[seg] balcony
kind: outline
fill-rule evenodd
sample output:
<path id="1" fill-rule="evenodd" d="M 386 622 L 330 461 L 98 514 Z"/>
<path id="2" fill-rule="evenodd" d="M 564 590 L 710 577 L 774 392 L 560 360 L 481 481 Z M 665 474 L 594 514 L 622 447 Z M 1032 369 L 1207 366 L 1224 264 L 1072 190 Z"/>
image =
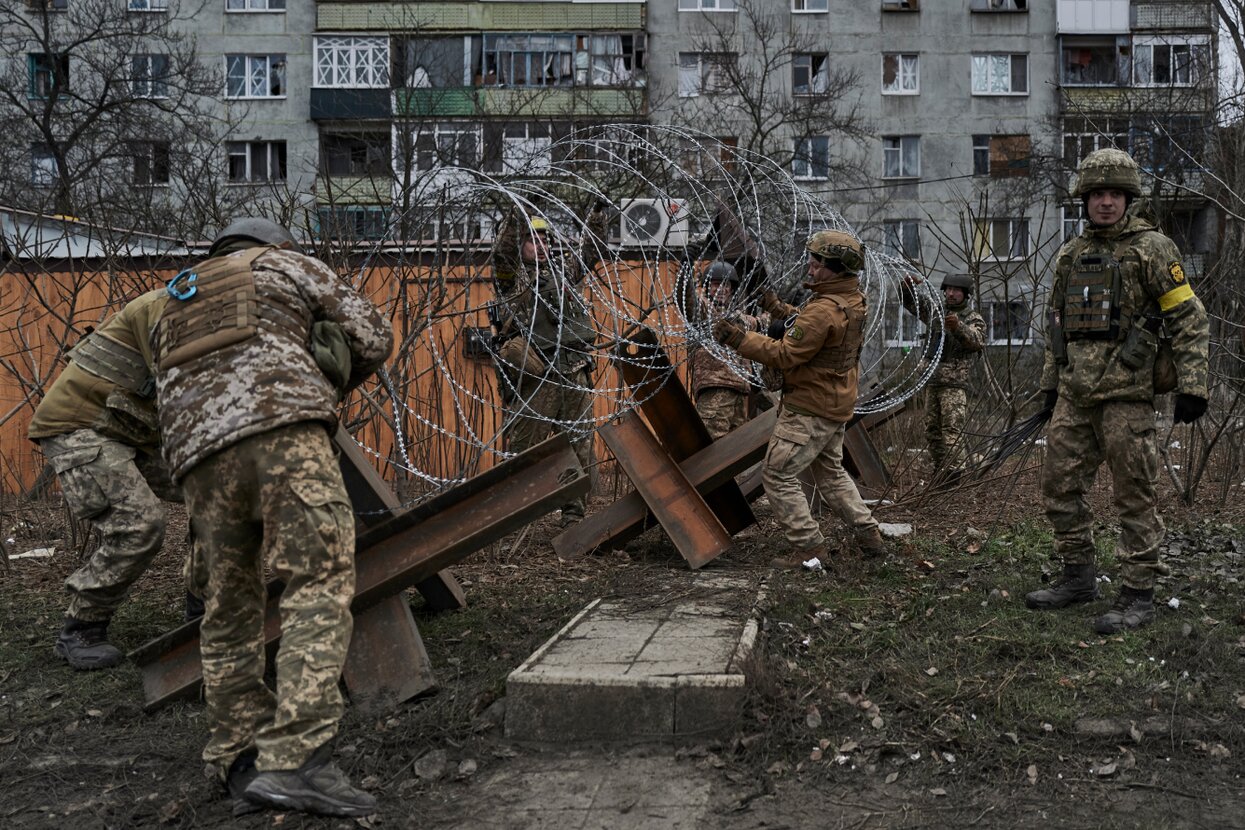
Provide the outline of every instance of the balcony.
<path id="1" fill-rule="evenodd" d="M 646 114 L 646 94 L 644 89 L 582 88 L 465 88 L 433 89 L 420 88 L 395 90 L 394 117 L 488 117 L 492 116 L 545 117 L 639 118 Z"/>
<path id="2" fill-rule="evenodd" d="M 1196 30 L 1213 31 L 1216 25 L 1214 8 L 1207 2 L 1144 2 L 1140 1 L 1133 3 L 1133 31 L 1170 31 L 1174 30 L 1187 31 Z"/>
<path id="3" fill-rule="evenodd" d="M 310 117 L 312 121 L 378 119 L 387 119 L 391 117 L 391 90 L 386 88 L 356 89 L 312 88 L 310 98 Z"/>
<path id="4" fill-rule="evenodd" d="M 646 5 L 640 3 L 504 2 L 320 2 L 317 7 L 317 30 L 336 32 L 367 31 L 413 32 L 452 31 L 533 31 L 569 30 L 644 30 Z"/>
<path id="5" fill-rule="evenodd" d="M 387 204 L 391 201 L 394 182 L 392 175 L 358 176 L 327 176 L 320 174 L 317 182 L 316 195 L 318 204 L 349 205 L 368 205 Z"/>
<path id="6" fill-rule="evenodd" d="M 1057 34 L 1126 34 L 1130 29 L 1129 0 L 1057 0 Z"/>

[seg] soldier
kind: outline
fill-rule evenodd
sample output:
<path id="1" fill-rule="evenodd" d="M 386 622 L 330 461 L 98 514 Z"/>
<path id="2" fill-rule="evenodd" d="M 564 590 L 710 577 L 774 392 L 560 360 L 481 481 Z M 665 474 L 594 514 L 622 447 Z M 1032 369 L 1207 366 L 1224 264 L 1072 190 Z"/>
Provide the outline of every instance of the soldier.
<path id="1" fill-rule="evenodd" d="M 1055 534 L 1053 557 L 1063 565 L 1062 576 L 1048 588 L 1026 594 L 1028 607 L 1051 610 L 1098 598 L 1091 510 L 1085 497 L 1104 458 L 1110 467 L 1121 532 L 1116 548 L 1122 586 L 1113 607 L 1093 623 L 1101 635 L 1136 628 L 1154 619 L 1153 590 L 1157 575 L 1168 573 L 1158 556 L 1165 529 L 1156 509 L 1156 488 L 1159 472 L 1154 405 L 1157 378 L 1155 369 L 1160 327 L 1170 335 L 1178 379 L 1174 421 L 1191 422 L 1205 414 L 1208 394 L 1208 319 L 1183 270 L 1177 246 L 1140 212 L 1141 183 L 1138 167 L 1129 155 L 1115 148 L 1091 152 L 1080 164 L 1073 194 L 1082 198 L 1089 223 L 1081 234 L 1063 246 L 1058 254 L 1048 313 L 1048 332 L 1041 384 L 1051 419 L 1042 482 L 1044 504 Z"/>
<path id="2" fill-rule="evenodd" d="M 154 335 L 160 426 L 167 437 L 165 455 L 175 481 L 181 482 L 198 543 L 196 569 L 206 572 L 206 612 L 201 629 L 202 665 L 211 736 L 202 757 L 219 771 L 241 814 L 250 803 L 336 816 L 366 816 L 376 810 L 374 797 L 353 787 L 331 760 L 331 746 L 343 709 L 338 683 L 352 630 L 350 604 L 354 591 L 354 518 L 330 438 L 336 424 L 339 397 L 371 375 L 387 357 L 392 345 L 391 327 L 374 306 L 319 261 L 300 254 L 288 230 L 264 219 L 241 219 L 230 224 L 214 239 L 206 261 L 168 284 L 170 298 Z M 275 695 L 264 683 L 264 567 L 285 584 L 279 601 L 282 622 Z"/>
<path id="3" fill-rule="evenodd" d="M 495 346 L 507 412 L 503 429 L 509 453 L 521 453 L 559 431 L 568 431 L 571 445 L 582 468 L 591 472 L 593 455 L 592 395 L 596 330 L 588 302 L 584 299 L 581 284 L 588 269 L 598 261 L 607 218 L 600 204 L 588 216 L 588 230 L 578 256 L 568 253 L 556 259 L 551 252 L 548 221 L 540 217 L 507 219 L 497 237 L 493 253 L 499 316 Z M 580 495 L 562 506 L 560 521 L 563 528 L 580 521 L 585 515 L 585 499 Z M 567 430 L 567 423 L 581 423 L 585 426 Z"/>
<path id="4" fill-rule="evenodd" d="M 691 389 L 696 408 L 709 432 L 715 440 L 744 424 L 748 418 L 748 400 L 751 389 L 751 382 L 743 376 L 741 367 L 733 366 L 707 348 L 695 348 L 690 355 Z M 728 314 L 750 331 L 763 331 L 768 325 L 767 317 L 758 317 L 730 312 L 735 292 L 741 282 L 736 269 L 728 263 L 719 260 L 713 262 L 706 268 L 704 276 L 704 295 L 697 299 L 701 306 L 700 314 L 707 316 L 711 309 L 719 317 Z"/>
<path id="5" fill-rule="evenodd" d="M 943 321 L 944 335 L 939 363 L 927 385 L 926 435 L 934 471 L 944 471 L 947 479 L 956 479 L 961 475 L 964 461 L 963 432 L 967 417 L 967 400 L 970 367 L 984 349 L 986 330 L 984 319 L 969 303 L 974 284 L 971 276 L 966 274 L 949 274 L 940 285 L 944 295 Z M 901 302 L 906 309 L 928 324 L 934 311 L 930 304 L 918 303 L 913 286 L 921 281 L 911 276 L 905 278 L 900 291 Z"/>
<path id="6" fill-rule="evenodd" d="M 781 341 L 746 329 L 729 319 L 715 322 L 714 337 L 745 357 L 782 370 L 785 376 L 780 414 L 764 461 L 763 486 L 776 516 L 796 552 L 794 558 L 777 558 L 770 565 L 780 568 L 798 568 L 811 557 L 827 559 L 828 546 L 797 478 L 810 467 L 822 497 L 852 530 L 856 543 L 866 556 L 878 556 L 886 552 L 877 523 L 842 464 L 844 432 L 858 396 L 859 356 L 863 341 L 867 304 L 857 276 L 865 264 L 861 242 L 848 233 L 827 230 L 814 234 L 807 244 L 809 254 L 807 287 L 814 295 L 802 309 L 795 309 L 768 291 L 761 305 L 776 319 L 798 314 Z"/>
<path id="7" fill-rule="evenodd" d="M 107 640 L 107 630 L 113 614 L 162 547 L 166 526 L 165 512 L 158 495 L 180 501 L 161 463 L 149 338 L 167 298 L 163 288 L 138 297 L 77 344 L 69 353 L 69 362 L 36 409 L 27 435 L 36 441 L 58 477 L 70 512 L 77 519 L 91 522 L 101 542 L 87 562 L 65 581 L 70 597 L 64 626 L 55 645 L 55 653 L 76 670 L 105 669 L 119 664 L 123 654 Z M 196 613 L 188 601 L 188 617 Z"/>

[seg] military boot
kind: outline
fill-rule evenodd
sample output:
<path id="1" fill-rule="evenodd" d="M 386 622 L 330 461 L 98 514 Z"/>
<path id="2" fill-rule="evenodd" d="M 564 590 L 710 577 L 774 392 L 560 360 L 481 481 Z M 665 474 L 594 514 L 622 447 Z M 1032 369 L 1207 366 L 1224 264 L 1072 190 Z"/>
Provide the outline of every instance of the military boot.
<path id="1" fill-rule="evenodd" d="M 1106 613 L 1096 619 L 1094 623 L 1094 630 L 1100 634 L 1113 634 L 1123 630 L 1135 629 L 1153 621 L 1155 614 L 1153 599 L 1153 589 L 1143 590 L 1135 589 L 1125 585 L 1121 587 L 1120 592 L 1112 608 Z"/>
<path id="2" fill-rule="evenodd" d="M 770 567 L 776 569 L 798 570 L 803 568 L 804 562 L 816 558 L 820 560 L 824 568 L 828 568 L 828 562 L 830 553 L 828 544 L 824 542 L 818 545 L 796 551 L 785 557 L 776 557 L 770 561 Z"/>
<path id="3" fill-rule="evenodd" d="M 323 744 L 297 770 L 261 771 L 245 789 L 246 799 L 261 805 L 283 810 L 294 810 L 322 815 L 341 817 L 363 817 L 373 814 L 377 808 L 376 798 L 352 786 L 346 776 L 331 760 L 331 745 Z"/>
<path id="4" fill-rule="evenodd" d="M 225 785 L 232 802 L 232 813 L 234 817 L 239 817 L 263 810 L 262 805 L 253 802 L 246 798 L 245 792 L 250 783 L 257 777 L 258 773 L 256 767 L 257 749 L 251 748 L 238 755 L 231 764 L 226 776 Z"/>
<path id="5" fill-rule="evenodd" d="M 867 559 L 876 559 L 886 555 L 887 549 L 878 527 L 876 525 L 867 529 L 857 529 L 854 534 L 855 542 L 862 556 Z"/>
<path id="6" fill-rule="evenodd" d="M 122 653 L 107 641 L 107 632 L 108 622 L 88 622 L 68 617 L 54 647 L 55 654 L 65 660 L 74 670 L 93 670 L 113 667 L 121 662 L 123 657 Z"/>
<path id="7" fill-rule="evenodd" d="M 1088 602 L 1098 599 L 1099 593 L 1096 577 L 1096 567 L 1092 564 L 1066 564 L 1060 577 L 1047 588 L 1034 591 L 1026 594 L 1025 600 L 1028 607 L 1033 609 L 1050 610 L 1062 608 L 1072 604 Z"/>

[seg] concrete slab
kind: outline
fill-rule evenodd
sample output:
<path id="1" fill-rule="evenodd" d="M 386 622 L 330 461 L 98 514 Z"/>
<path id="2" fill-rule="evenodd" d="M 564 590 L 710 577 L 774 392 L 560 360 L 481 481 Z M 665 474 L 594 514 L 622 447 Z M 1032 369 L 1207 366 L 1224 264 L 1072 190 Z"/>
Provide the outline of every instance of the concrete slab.
<path id="1" fill-rule="evenodd" d="M 760 589 L 752 577 L 699 572 L 686 576 L 686 585 L 672 586 L 670 597 L 593 601 L 510 675 L 507 681 L 506 733 L 511 739 L 546 742 L 579 742 L 696 741 L 729 735 L 738 721 L 746 689 L 743 665 L 757 643 L 758 627 L 754 613 Z"/>

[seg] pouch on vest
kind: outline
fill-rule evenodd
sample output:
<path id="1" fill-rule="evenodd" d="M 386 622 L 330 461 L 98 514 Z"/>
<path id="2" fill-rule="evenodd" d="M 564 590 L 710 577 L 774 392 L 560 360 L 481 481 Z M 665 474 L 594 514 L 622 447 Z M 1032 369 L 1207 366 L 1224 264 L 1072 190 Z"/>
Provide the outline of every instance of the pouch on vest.
<path id="1" fill-rule="evenodd" d="M 1114 257 L 1104 254 L 1083 254 L 1076 261 L 1064 289 L 1062 326 L 1067 340 L 1084 339 L 1111 340 L 1118 339 L 1120 332 L 1121 277 L 1119 264 Z"/>
<path id="2" fill-rule="evenodd" d="M 195 269 L 197 291 L 187 299 L 172 299 L 166 306 L 157 328 L 159 344 L 159 369 L 164 371 L 256 336 L 260 323 L 257 294 L 252 269 L 253 261 L 272 248 L 265 246 L 252 248 L 236 254 L 213 258 Z"/>
<path id="3" fill-rule="evenodd" d="M 135 349 L 94 331 L 82 339 L 69 353 L 69 359 L 85 371 L 110 382 L 143 398 L 153 397 L 155 393 L 154 380 L 141 353 Z"/>

